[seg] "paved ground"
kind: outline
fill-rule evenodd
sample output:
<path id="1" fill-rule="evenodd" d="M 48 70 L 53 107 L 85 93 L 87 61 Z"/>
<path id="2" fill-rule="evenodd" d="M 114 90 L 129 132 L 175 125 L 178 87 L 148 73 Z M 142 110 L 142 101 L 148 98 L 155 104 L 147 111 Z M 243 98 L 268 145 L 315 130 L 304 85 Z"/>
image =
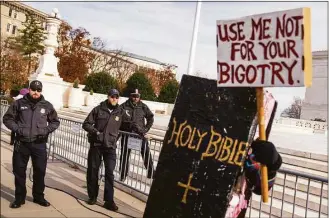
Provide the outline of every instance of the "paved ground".
<path id="1" fill-rule="evenodd" d="M 112 212 L 100 207 L 103 203 L 102 199 L 103 193 L 103 185 L 102 183 L 97 205 L 91 206 L 83 202 L 82 200 L 80 205 L 75 198 L 65 193 L 48 188 L 45 191 L 45 197 L 51 204 L 51 206 L 46 208 L 33 203 L 32 195 L 31 191 L 32 183 L 27 179 L 27 186 L 28 191 L 25 205 L 18 209 L 13 209 L 9 208 L 9 204 L 14 198 L 14 178 L 12 172 L 12 167 L 11 163 L 12 155 L 12 147 L 1 140 L 1 217 L 142 217 L 142 211 L 144 211 L 145 203 L 117 189 L 115 191 L 116 202 L 119 207 L 119 213 Z M 87 194 L 85 184 L 85 173 L 79 170 L 73 169 L 64 163 L 56 161 L 53 162 L 49 161 L 48 163 L 46 179 L 46 185 L 64 190 L 83 200 L 87 199 Z M 96 213 L 85 208 L 81 204 L 92 209 L 106 214 L 107 216 Z M 27 178 L 30 171 L 31 162 L 30 160 L 27 172 Z"/>

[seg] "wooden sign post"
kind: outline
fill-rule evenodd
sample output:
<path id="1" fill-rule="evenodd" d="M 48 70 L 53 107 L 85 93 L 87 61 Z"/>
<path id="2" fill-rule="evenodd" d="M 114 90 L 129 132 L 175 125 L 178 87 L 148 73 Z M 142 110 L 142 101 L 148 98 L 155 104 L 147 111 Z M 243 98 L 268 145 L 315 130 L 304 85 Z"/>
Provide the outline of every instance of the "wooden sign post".
<path id="1" fill-rule="evenodd" d="M 264 115 L 263 98 L 264 94 L 263 87 L 290 87 L 311 86 L 312 76 L 312 60 L 310 32 L 310 8 L 300 8 L 291 10 L 255 15 L 233 20 L 219 20 L 216 25 L 217 35 L 217 60 L 218 82 L 218 87 L 256 87 L 257 91 L 257 106 L 259 125 L 259 136 L 261 140 L 266 140 Z M 262 190 L 262 196 L 263 202 L 268 202 L 268 189 L 267 170 L 266 166 L 261 166 Z"/>

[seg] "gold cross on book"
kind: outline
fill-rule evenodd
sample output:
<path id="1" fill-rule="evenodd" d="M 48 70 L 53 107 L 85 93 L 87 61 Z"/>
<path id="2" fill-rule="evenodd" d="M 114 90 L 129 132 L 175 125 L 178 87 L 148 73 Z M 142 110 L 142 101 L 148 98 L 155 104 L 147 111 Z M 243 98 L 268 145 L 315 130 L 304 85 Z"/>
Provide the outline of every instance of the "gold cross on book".
<path id="1" fill-rule="evenodd" d="M 192 187 L 190 184 L 193 177 L 193 173 L 190 173 L 189 177 L 188 182 L 187 184 L 184 184 L 180 182 L 178 182 L 178 186 L 185 188 L 184 194 L 181 202 L 186 204 L 186 200 L 188 191 L 191 190 L 196 192 L 200 191 L 200 189 Z"/>

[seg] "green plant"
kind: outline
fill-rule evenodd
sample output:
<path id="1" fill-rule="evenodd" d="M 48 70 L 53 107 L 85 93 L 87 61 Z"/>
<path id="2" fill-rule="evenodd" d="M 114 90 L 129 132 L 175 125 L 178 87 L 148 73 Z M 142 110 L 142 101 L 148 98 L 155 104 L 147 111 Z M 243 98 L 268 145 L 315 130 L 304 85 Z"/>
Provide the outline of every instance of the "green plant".
<path id="1" fill-rule="evenodd" d="M 179 83 L 175 80 L 171 80 L 167 82 L 166 82 L 161 89 L 160 92 L 158 99 L 161 102 L 170 103 L 174 103 L 178 92 L 179 87 Z"/>
<path id="2" fill-rule="evenodd" d="M 88 89 L 93 91 L 93 93 L 107 94 L 109 89 L 112 88 L 117 88 L 117 82 L 115 78 L 108 74 L 104 72 L 100 72 L 98 73 L 93 73 L 86 77 L 85 82 L 86 87 L 88 87 Z"/>
<path id="3" fill-rule="evenodd" d="M 41 20 L 40 22 L 37 17 L 31 13 L 27 13 L 26 16 L 26 21 L 22 23 L 23 27 L 17 31 L 20 33 L 15 37 L 11 37 L 12 45 L 15 48 L 24 56 L 27 58 L 28 62 L 28 74 L 30 73 L 33 56 L 32 55 L 37 53 L 41 55 L 44 49 L 44 44 L 41 42 L 43 42 L 45 38 L 45 32 L 41 24 Z"/>
<path id="4" fill-rule="evenodd" d="M 86 85 L 85 86 L 82 90 L 88 92 L 90 92 L 91 89 Z"/>
<path id="5" fill-rule="evenodd" d="M 130 96 L 130 93 L 134 92 L 135 89 L 138 89 L 142 99 L 147 100 L 153 101 L 156 100 L 156 96 L 155 95 L 154 90 L 149 80 L 145 74 L 145 73 L 140 72 L 136 72 L 128 79 L 126 83 L 127 85 L 123 92 L 123 96 L 128 97 Z"/>
<path id="6" fill-rule="evenodd" d="M 74 81 L 73 86 L 73 88 L 79 88 L 79 85 L 80 81 L 77 77 Z"/>

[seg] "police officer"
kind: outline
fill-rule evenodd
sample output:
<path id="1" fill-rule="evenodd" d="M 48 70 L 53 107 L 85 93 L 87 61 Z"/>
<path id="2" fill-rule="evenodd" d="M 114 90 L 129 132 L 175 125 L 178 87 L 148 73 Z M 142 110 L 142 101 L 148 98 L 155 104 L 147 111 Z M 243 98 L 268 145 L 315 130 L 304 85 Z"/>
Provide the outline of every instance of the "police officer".
<path id="1" fill-rule="evenodd" d="M 141 96 L 138 89 L 134 89 L 131 93 L 129 99 L 121 105 L 125 112 L 129 117 L 133 124 L 124 122 L 121 128 L 122 131 L 130 132 L 139 134 L 142 138 L 141 154 L 144 161 L 144 165 L 147 170 L 147 178 L 152 178 L 154 174 L 153 173 L 154 169 L 153 167 L 153 163 L 149 148 L 147 139 L 144 136 L 149 130 L 152 126 L 154 122 L 154 114 L 150 110 L 146 104 L 141 101 Z M 121 181 L 124 181 L 128 173 L 129 167 L 129 160 L 131 149 L 128 149 L 127 142 L 128 144 L 128 137 L 124 135 L 121 139 L 121 153 L 120 157 Z M 144 123 L 146 118 L 146 124 Z"/>
<path id="2" fill-rule="evenodd" d="M 15 132 L 16 136 L 13 155 L 13 171 L 15 178 L 15 201 L 11 203 L 10 208 L 18 208 L 23 204 L 25 204 L 26 192 L 26 170 L 30 155 L 32 159 L 33 175 L 33 186 L 32 188 L 33 202 L 46 207 L 50 206 L 50 204 L 44 197 L 45 184 L 44 179 L 46 171 L 47 159 L 47 154 L 46 145 L 49 134 L 57 129 L 60 123 L 58 119 L 57 113 L 50 102 L 46 101 L 42 94 L 42 82 L 35 80 L 30 83 L 29 90 L 29 94 L 27 94 L 22 98 L 13 103 L 3 117 L 3 122 L 6 127 Z"/>
<path id="3" fill-rule="evenodd" d="M 90 144 L 90 148 L 88 154 L 87 183 L 87 187 L 89 199 L 87 203 L 91 205 L 96 204 L 99 189 L 98 182 L 98 174 L 102 157 L 103 157 L 105 169 L 105 175 L 104 206 L 105 208 L 116 212 L 118 208 L 114 201 L 114 176 L 113 172 L 116 164 L 116 144 L 120 128 L 122 121 L 126 119 L 126 115 L 122 109 L 118 104 L 119 94 L 118 90 L 114 89 L 110 89 L 108 93 L 108 99 L 102 102 L 91 111 L 83 123 L 83 129 L 87 131 Z"/>

